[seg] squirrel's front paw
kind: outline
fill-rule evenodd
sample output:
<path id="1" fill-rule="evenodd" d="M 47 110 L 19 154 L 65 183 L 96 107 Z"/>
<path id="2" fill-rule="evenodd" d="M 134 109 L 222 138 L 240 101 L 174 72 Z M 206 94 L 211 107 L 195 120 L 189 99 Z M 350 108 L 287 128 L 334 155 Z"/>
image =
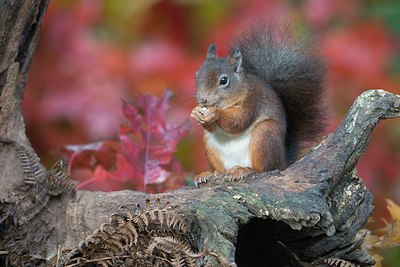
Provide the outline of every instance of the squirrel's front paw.
<path id="1" fill-rule="evenodd" d="M 200 121 L 203 115 L 203 110 L 202 112 L 203 107 L 199 106 L 197 106 L 192 110 L 191 115 L 191 117 L 200 123 Z"/>
<path id="2" fill-rule="evenodd" d="M 197 106 L 192 110 L 191 117 L 193 118 L 199 122 L 200 124 L 204 124 L 207 125 L 212 123 L 216 121 L 218 118 L 217 108 L 213 107 L 209 107 Z"/>

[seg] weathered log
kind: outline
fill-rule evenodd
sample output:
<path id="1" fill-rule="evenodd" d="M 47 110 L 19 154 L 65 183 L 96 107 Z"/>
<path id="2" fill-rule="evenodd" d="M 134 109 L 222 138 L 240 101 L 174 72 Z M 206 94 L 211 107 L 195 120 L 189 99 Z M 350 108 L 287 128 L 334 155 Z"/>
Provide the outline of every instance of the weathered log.
<path id="1" fill-rule="evenodd" d="M 151 215 L 165 217 L 157 219 L 141 217 L 153 221 L 143 227 L 143 235 L 137 238 L 146 238 L 145 232 L 153 235 L 147 244 L 156 247 L 154 232 L 160 234 L 165 241 L 168 236 L 180 238 L 191 246 L 185 250 L 201 255 L 192 257 L 198 265 L 205 264 L 204 258 L 209 259 L 209 265 L 270 266 L 297 266 L 329 263 L 329 259 L 340 259 L 363 266 L 373 265 L 373 260 L 360 247 L 363 237 L 357 234 L 372 213 L 372 197 L 355 170 L 356 163 L 366 149 L 371 131 L 381 119 L 400 117 L 400 96 L 377 90 L 367 91 L 358 98 L 337 130 L 299 160 L 284 171 L 253 174 L 241 181 L 225 182 L 224 176 L 217 179 L 210 177 L 210 181 L 199 188 L 185 188 L 172 192 L 154 195 L 131 191 L 123 191 L 110 193 L 79 191 L 73 196 L 64 193 L 68 188 L 59 181 L 56 185 L 49 181 L 49 173 L 41 166 L 26 137 L 21 112 L 21 103 L 32 55 L 37 42 L 39 29 L 48 1 L 35 1 L 0 2 L 1 41 L 0 46 L 0 180 L 1 187 L 0 218 L 0 265 L 29 263 L 43 266 L 47 262 L 42 253 L 65 256 L 57 262 L 83 258 L 85 248 L 91 246 L 90 242 L 77 245 L 102 224 L 116 219 L 121 223 L 128 222 L 135 211 L 145 213 L 146 209 L 135 207 L 138 202 L 144 208 L 147 198 L 157 206 L 159 201 L 175 207 L 173 214 L 178 215 L 168 223 L 163 221 L 172 209 L 153 207 L 146 210 L 161 210 Z M 122 213 L 119 206 L 126 206 L 128 215 L 111 215 Z M 123 257 L 114 252 L 114 259 L 121 256 L 121 260 L 129 258 L 125 249 Z M 62 250 L 80 248 L 66 256 Z M 157 230 L 149 229 L 152 222 L 159 224 Z M 113 224 L 111 231 L 121 226 Z M 107 225 L 95 233 L 104 232 Z"/>

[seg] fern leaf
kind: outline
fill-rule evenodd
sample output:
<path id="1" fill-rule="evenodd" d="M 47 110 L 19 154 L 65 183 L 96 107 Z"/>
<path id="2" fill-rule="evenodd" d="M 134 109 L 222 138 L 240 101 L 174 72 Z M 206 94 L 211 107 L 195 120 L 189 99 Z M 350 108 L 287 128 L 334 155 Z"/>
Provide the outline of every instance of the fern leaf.
<path id="1" fill-rule="evenodd" d="M 128 207 L 124 206 L 120 206 L 119 208 L 124 210 L 126 213 L 128 222 L 129 221 L 131 221 L 133 217 L 133 215 L 131 211 Z"/>
<path id="2" fill-rule="evenodd" d="M 139 236 L 138 232 L 136 228 L 132 222 L 133 221 L 128 221 L 120 231 L 123 234 L 128 235 L 131 241 L 131 246 L 132 244 L 132 243 L 136 245 L 137 244 L 138 236 Z"/>
<path id="3" fill-rule="evenodd" d="M 17 144 L 16 149 L 17 155 L 19 159 L 24 172 L 26 176 L 24 183 L 30 185 L 35 185 L 43 180 L 45 175 L 45 171 L 44 169 L 40 164 L 40 160 L 39 158 L 33 150 L 29 150 L 23 146 Z"/>
<path id="4" fill-rule="evenodd" d="M 359 265 L 357 265 L 345 260 L 336 258 L 325 258 L 327 259 L 323 259 L 323 262 L 329 265 L 329 266 L 340 267 L 359 267 Z"/>
<path id="5" fill-rule="evenodd" d="M 46 175 L 45 184 L 47 191 L 50 195 L 56 196 L 61 194 L 65 192 L 70 195 L 74 195 L 76 191 L 75 186 L 70 180 L 67 169 L 68 167 L 66 161 L 62 158 L 56 162 L 49 170 Z"/>

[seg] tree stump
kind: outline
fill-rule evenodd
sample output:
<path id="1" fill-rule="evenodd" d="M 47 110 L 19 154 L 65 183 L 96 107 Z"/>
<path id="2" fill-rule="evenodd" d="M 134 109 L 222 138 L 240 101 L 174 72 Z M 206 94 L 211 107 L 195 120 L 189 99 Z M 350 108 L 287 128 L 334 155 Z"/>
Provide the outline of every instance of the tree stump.
<path id="1" fill-rule="evenodd" d="M 226 182 L 223 176 L 216 180 L 214 176 L 199 188 L 185 188 L 169 193 L 150 195 L 133 191 L 105 192 L 73 191 L 65 177 L 65 168 L 60 161 L 59 168 L 48 171 L 44 169 L 26 137 L 21 112 L 21 104 L 30 64 L 37 41 L 40 26 L 48 4 L 46 0 L 0 2 L 1 39 L 0 48 L 0 182 L 1 186 L 0 215 L 0 266 L 32 265 L 37 266 L 79 266 L 100 264 L 112 266 L 138 265 L 187 266 L 303 266 L 311 265 L 350 266 L 369 266 L 374 264 L 373 259 L 360 247 L 364 236 L 360 230 L 373 212 L 372 196 L 356 172 L 355 166 L 368 144 L 370 133 L 381 119 L 400 117 L 400 96 L 380 90 L 369 90 L 359 96 L 338 129 L 286 170 L 253 174 L 240 181 Z M 53 261 L 47 260 L 54 254 Z"/>

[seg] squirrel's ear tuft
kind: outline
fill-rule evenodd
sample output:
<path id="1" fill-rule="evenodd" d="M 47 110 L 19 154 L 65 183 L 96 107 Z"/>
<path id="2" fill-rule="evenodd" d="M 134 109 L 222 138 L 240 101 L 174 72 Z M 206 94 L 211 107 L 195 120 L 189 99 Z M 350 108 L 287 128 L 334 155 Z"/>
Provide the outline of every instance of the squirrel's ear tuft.
<path id="1" fill-rule="evenodd" d="M 230 56 L 229 61 L 230 64 L 233 65 L 234 69 L 234 71 L 237 75 L 240 71 L 240 70 L 242 63 L 242 56 L 241 52 L 239 48 L 237 48 L 234 53 L 234 54 Z"/>
<path id="2" fill-rule="evenodd" d="M 206 57 L 209 58 L 215 58 L 216 56 L 216 46 L 214 43 L 212 44 L 208 47 L 208 49 Z"/>

